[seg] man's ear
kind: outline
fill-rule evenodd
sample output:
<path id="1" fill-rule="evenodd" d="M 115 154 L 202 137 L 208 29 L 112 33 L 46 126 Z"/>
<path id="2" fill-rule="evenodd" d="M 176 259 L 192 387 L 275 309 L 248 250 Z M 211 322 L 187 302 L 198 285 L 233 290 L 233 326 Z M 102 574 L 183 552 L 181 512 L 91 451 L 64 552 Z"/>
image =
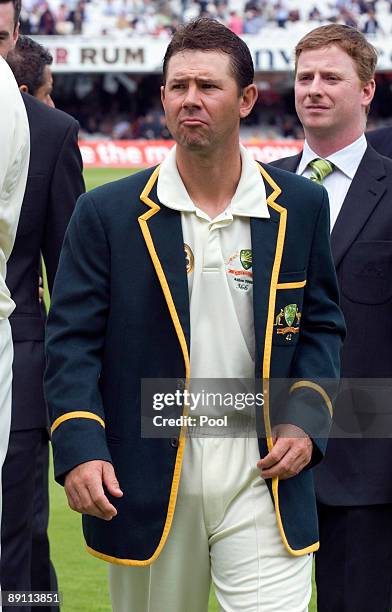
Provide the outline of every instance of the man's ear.
<path id="1" fill-rule="evenodd" d="M 242 119 L 248 116 L 252 110 L 253 107 L 257 100 L 258 96 L 258 92 L 257 88 L 255 84 L 250 84 L 244 88 L 241 95 L 240 114 L 240 118 Z"/>
<path id="2" fill-rule="evenodd" d="M 20 23 L 18 22 L 15 27 L 14 29 L 13 36 L 13 41 L 15 47 L 17 41 L 19 37 L 19 33 Z"/>
<path id="3" fill-rule="evenodd" d="M 29 93 L 28 86 L 24 84 L 23 84 L 19 86 L 19 90 L 23 93 Z"/>

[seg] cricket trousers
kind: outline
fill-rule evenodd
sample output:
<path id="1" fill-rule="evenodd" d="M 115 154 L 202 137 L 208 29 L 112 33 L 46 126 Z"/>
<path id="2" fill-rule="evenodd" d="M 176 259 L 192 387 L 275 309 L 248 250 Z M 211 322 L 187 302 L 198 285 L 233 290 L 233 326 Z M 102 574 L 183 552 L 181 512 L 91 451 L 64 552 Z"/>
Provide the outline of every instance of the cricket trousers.
<path id="1" fill-rule="evenodd" d="M 294 558 L 285 549 L 278 529 L 272 501 L 267 487 L 256 466 L 260 454 L 256 437 L 240 438 L 209 438 L 189 438 L 186 442 L 181 479 L 172 527 L 166 543 L 159 557 L 152 565 L 145 567 L 130 567 L 111 564 L 108 569 L 113 612 L 207 612 L 211 579 L 222 612 L 307 612 L 311 594 L 312 554 Z"/>

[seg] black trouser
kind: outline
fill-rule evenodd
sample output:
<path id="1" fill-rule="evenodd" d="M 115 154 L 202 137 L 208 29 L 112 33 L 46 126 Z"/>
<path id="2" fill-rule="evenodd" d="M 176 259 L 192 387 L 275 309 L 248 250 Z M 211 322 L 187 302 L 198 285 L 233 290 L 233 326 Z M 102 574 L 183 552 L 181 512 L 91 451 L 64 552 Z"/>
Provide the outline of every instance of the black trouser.
<path id="1" fill-rule="evenodd" d="M 49 458 L 48 435 L 44 428 L 11 432 L 8 450 L 2 473 L 3 501 L 1 536 L 0 580 L 3 591 L 56 590 L 57 586 L 54 572 L 50 565 L 47 531 L 49 508 L 48 485 L 48 464 Z M 3 606 L 3 611 L 16 612 L 30 612 L 30 607 L 13 607 Z M 34 612 L 48 612 L 57 608 L 33 607 Z"/>
<path id="2" fill-rule="evenodd" d="M 320 549 L 316 554 L 316 575 L 318 612 L 390 612 L 392 608 L 392 504 L 348 507 L 330 506 L 318 504 L 320 532 Z"/>

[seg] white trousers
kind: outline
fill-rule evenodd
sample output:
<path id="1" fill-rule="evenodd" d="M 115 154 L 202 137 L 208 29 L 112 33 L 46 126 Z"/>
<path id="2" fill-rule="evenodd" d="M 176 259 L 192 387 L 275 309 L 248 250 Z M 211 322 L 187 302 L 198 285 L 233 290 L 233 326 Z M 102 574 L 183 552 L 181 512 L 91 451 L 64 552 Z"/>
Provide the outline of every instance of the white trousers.
<path id="1" fill-rule="evenodd" d="M 211 577 L 222 612 L 307 612 L 311 594 L 312 555 L 294 558 L 286 552 L 279 533 L 270 494 L 256 466 L 259 456 L 256 438 L 192 438 L 187 440 L 180 486 L 172 528 L 165 546 L 157 561 L 145 568 L 109 565 L 109 579 L 113 612 L 207 612 Z"/>
<path id="2" fill-rule="evenodd" d="M 2 494 L 1 477 L 1 471 L 7 452 L 9 439 L 11 418 L 11 401 L 12 379 L 13 346 L 10 323 L 8 319 L 1 319 L 0 322 L 0 526 L 1 524 Z"/>

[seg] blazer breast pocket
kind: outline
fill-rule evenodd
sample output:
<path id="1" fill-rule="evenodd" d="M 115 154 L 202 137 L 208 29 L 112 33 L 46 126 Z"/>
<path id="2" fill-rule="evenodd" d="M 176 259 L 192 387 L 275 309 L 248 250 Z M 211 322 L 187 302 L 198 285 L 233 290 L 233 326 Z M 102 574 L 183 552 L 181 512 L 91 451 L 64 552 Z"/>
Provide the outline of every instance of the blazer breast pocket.
<path id="1" fill-rule="evenodd" d="M 286 347 L 294 346 L 298 341 L 300 331 L 304 290 L 306 283 L 306 270 L 293 272 L 285 272 L 280 274 L 277 287 L 273 331 L 273 344 Z"/>
<path id="2" fill-rule="evenodd" d="M 392 241 L 364 241 L 355 243 L 350 249 L 343 262 L 342 267 L 342 273 L 341 290 L 343 295 L 353 302 L 371 305 L 382 304 L 391 300 L 392 296 Z"/>

